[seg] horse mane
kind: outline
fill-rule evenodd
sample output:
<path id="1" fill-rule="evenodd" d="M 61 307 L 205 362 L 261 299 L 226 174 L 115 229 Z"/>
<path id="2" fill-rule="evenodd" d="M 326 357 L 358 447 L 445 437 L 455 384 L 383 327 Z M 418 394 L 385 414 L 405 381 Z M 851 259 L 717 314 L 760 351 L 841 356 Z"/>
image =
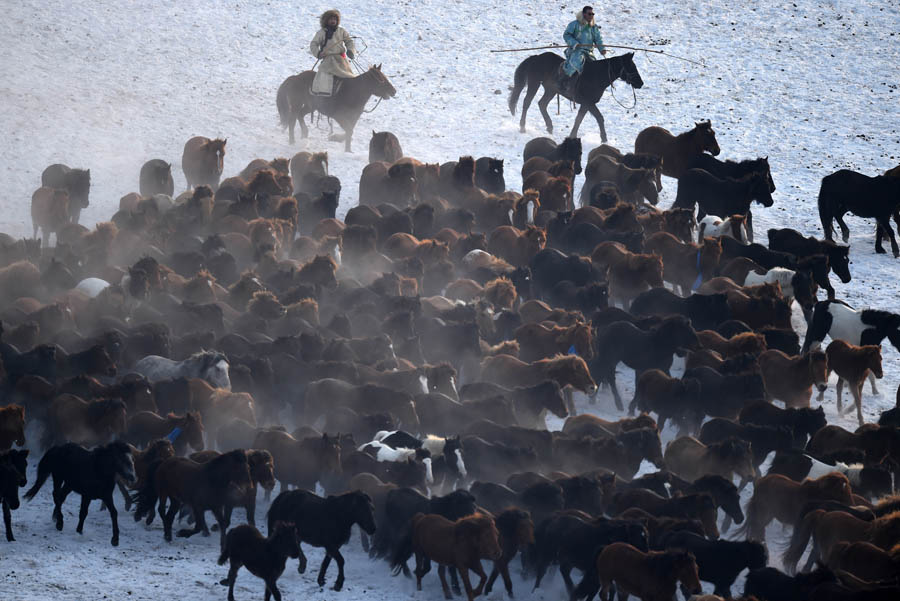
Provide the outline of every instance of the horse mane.
<path id="1" fill-rule="evenodd" d="M 707 449 L 718 458 L 722 460 L 730 460 L 737 459 L 749 453 L 749 445 L 746 441 L 733 437 L 729 437 L 722 441 L 707 445 Z"/>

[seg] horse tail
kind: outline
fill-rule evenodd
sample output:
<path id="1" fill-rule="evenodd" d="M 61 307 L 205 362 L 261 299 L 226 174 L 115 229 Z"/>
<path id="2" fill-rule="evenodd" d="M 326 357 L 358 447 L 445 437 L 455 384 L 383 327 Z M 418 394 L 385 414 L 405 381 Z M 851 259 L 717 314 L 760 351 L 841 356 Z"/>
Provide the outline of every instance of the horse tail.
<path id="1" fill-rule="evenodd" d="M 156 473 L 160 465 L 164 460 L 160 459 L 153 462 L 148 466 L 146 476 L 141 487 L 131 499 L 137 504 L 134 516 L 134 522 L 140 521 L 144 516 L 150 514 L 152 523 L 152 516 L 151 512 L 158 499 L 156 491 Z"/>
<path id="2" fill-rule="evenodd" d="M 520 94 L 527 82 L 528 68 L 528 64 L 532 57 L 530 57 L 522 61 L 515 71 L 514 76 L 514 86 L 510 93 L 508 100 L 509 109 L 512 115 L 516 115 L 516 109 Z"/>
<path id="3" fill-rule="evenodd" d="M 58 453 L 58 448 L 51 448 L 43 456 L 38 465 L 38 472 L 36 480 L 34 484 L 24 495 L 25 500 L 31 500 L 41 488 L 53 471 Z"/>
<path id="4" fill-rule="evenodd" d="M 278 88 L 276 99 L 276 104 L 279 115 L 279 119 L 280 125 L 284 128 L 288 128 L 290 125 L 292 120 L 290 106 L 290 101 L 288 97 L 288 87 L 285 82 Z"/>
<path id="5" fill-rule="evenodd" d="M 391 560 L 391 569 L 394 576 L 398 575 L 405 566 L 407 561 L 413 553 L 413 529 L 411 521 L 406 527 L 403 534 L 398 541 Z"/>
<path id="6" fill-rule="evenodd" d="M 824 237 L 828 240 L 832 240 L 834 231 L 833 228 L 833 217 L 829 200 L 829 196 L 826 192 L 826 184 L 823 180 L 819 193 L 817 202 L 820 219 L 822 225 Z"/>
<path id="7" fill-rule="evenodd" d="M 762 500 L 757 498 L 756 489 L 746 507 L 745 514 L 745 522 L 736 530 L 736 537 L 740 537 L 744 539 L 748 539 L 748 535 L 752 533 L 754 529 L 753 526 L 761 520 L 761 506 Z M 738 538 L 733 539 L 738 541 Z"/>
<path id="8" fill-rule="evenodd" d="M 789 546 L 783 557 L 783 564 L 789 574 L 793 575 L 796 571 L 796 567 L 807 546 L 809 539 L 813 535 L 813 530 L 819 518 L 827 512 L 821 509 L 810 512 L 806 515 L 800 524 L 795 526 Z"/>

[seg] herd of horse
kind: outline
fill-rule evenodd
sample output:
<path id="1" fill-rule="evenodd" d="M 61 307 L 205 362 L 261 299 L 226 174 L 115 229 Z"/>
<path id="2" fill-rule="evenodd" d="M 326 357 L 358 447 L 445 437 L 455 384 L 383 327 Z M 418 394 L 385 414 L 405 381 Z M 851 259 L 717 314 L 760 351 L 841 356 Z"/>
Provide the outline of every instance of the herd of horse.
<path id="1" fill-rule="evenodd" d="M 747 599 L 896 599 L 900 589 L 900 499 L 894 495 L 900 468 L 900 408 L 884 411 L 876 423 L 864 423 L 862 385 L 882 376 L 881 342 L 900 348 L 900 314 L 855 308 L 837 299 L 829 274 L 850 282 L 848 247 L 831 241 L 831 221 L 836 218 L 847 241 L 844 212 L 873 217 L 899 254 L 888 220 L 900 204 L 898 170 L 872 178 L 844 170 L 824 177 L 819 198 L 825 241 L 786 228 L 768 230 L 768 247 L 753 241 L 751 205 L 773 206 L 775 187 L 767 158 L 725 162 L 709 120 L 677 135 L 655 125 L 640 132 L 630 153 L 603 144 L 584 157 L 577 129 L 587 111 L 604 123 L 594 104 L 614 79 L 642 85 L 631 54 L 589 64 L 573 98 L 582 105 L 571 138 L 534 138 L 523 147 L 522 192 L 506 189 L 502 158 L 483 157 L 429 164 L 403 154 L 399 138 L 389 132 L 373 133 L 358 202 L 339 220 L 341 181 L 329 173 L 327 153 L 301 152 L 291 158 L 257 159 L 224 181 L 226 141 L 195 137 L 185 143 L 182 166 L 190 189 L 173 198 L 172 165 L 156 158 L 140 169 L 139 192 L 123 197 L 114 216 L 90 229 L 78 223 L 78 212 L 88 204 L 89 170 L 49 166 L 32 200 L 34 239 L 0 236 L 0 490 L 8 541 L 30 450 L 41 453 L 28 501 L 52 478 L 53 521 L 63 531 L 63 506 L 70 492 L 80 494 L 79 534 L 93 500 L 101 500 L 112 523 L 112 546 L 120 542 L 116 490 L 136 521 L 161 519 L 164 540 L 209 533 L 206 511 L 215 518 L 230 601 L 241 566 L 265 581 L 265 598 L 282 598 L 277 582 L 291 557 L 307 568 L 302 542 L 326 550 L 316 581 L 323 587 L 331 561 L 337 563 L 336 591 L 345 585 L 344 547 L 356 524 L 364 550 L 422 585 L 435 562 L 444 597 L 487 595 L 499 576 L 512 597 L 511 561 L 520 554 L 522 575 L 539 587 L 556 564 L 571 599 L 670 599 L 702 593 L 701 580 L 725 598 L 744 569 Z M 337 119 L 349 141 L 367 98 L 397 93 L 378 66 L 343 84 L 329 107 L 308 96 L 308 73 L 287 79 L 277 94 L 282 124 L 291 129 L 314 109 Z M 545 118 L 559 57 L 545 54 L 525 60 L 516 72 L 510 110 L 527 85 L 523 115 L 541 83 L 547 92 L 538 103 Z M 827 424 L 823 407 L 810 406 L 814 389 L 821 405 L 832 372 L 849 387 L 860 426 L 855 432 Z M 766 545 L 766 527 L 774 519 L 794 531 L 780 571 Z M 620 419 L 603 420 L 590 411 L 602 386 L 608 387 Z M 634 371 L 635 392 L 627 411 L 616 381 L 622 365 Z M 676 202 L 666 211 L 657 207 L 664 175 L 677 183 Z M 795 300 L 809 324 L 802 345 L 790 319 Z M 267 537 L 255 527 L 258 497 L 266 507 Z M 248 523 L 230 528 L 234 507 L 244 507 Z M 565 420 L 560 432 L 547 430 L 547 414 Z M 579 414 L 574 393 L 587 394 L 589 412 Z M 585 178 L 578 208 L 573 194 L 579 174 Z M 663 445 L 665 423 L 677 428 L 677 436 Z M 745 508 L 738 493 L 748 484 L 754 491 Z M 675 356 L 683 357 L 684 374 L 672 376 Z M 804 571 L 796 571 L 811 538 L 813 543 Z M 647 461 L 658 470 L 638 476 Z"/>

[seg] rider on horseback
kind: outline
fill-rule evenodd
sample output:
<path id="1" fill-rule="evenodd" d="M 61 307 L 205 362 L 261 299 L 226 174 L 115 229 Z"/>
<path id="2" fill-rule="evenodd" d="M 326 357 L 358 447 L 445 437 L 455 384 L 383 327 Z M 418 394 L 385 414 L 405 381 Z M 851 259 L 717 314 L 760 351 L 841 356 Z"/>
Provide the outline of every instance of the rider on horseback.
<path id="1" fill-rule="evenodd" d="M 576 13 L 576 18 L 567 26 L 563 37 L 568 47 L 565 52 L 566 59 L 559 72 L 559 88 L 570 96 L 574 91 L 574 84 L 584 67 L 586 60 L 595 60 L 593 54 L 593 47 L 596 46 L 600 51 L 601 55 L 607 55 L 599 29 L 594 20 L 594 14 L 592 6 L 585 6 L 580 12 Z"/>
<path id="2" fill-rule="evenodd" d="M 355 45 L 350 35 L 340 24 L 340 14 L 338 10 L 332 9 L 324 12 L 320 17 L 321 28 L 315 35 L 310 44 L 310 53 L 322 61 L 312 84 L 312 94 L 331 96 L 333 92 L 333 78 L 351 78 L 355 77 L 347 59 L 353 59 L 355 54 Z"/>

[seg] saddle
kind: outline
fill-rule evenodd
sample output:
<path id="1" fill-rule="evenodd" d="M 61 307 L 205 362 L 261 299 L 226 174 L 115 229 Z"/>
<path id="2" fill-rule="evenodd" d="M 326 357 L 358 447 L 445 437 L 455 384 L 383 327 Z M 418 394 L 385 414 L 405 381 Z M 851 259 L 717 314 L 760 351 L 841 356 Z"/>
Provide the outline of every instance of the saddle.
<path id="1" fill-rule="evenodd" d="M 309 90 L 309 95 L 317 97 L 330 97 L 337 94 L 342 84 L 343 78 L 337 77 L 329 73 L 324 73 L 320 71 L 316 73 Z"/>

